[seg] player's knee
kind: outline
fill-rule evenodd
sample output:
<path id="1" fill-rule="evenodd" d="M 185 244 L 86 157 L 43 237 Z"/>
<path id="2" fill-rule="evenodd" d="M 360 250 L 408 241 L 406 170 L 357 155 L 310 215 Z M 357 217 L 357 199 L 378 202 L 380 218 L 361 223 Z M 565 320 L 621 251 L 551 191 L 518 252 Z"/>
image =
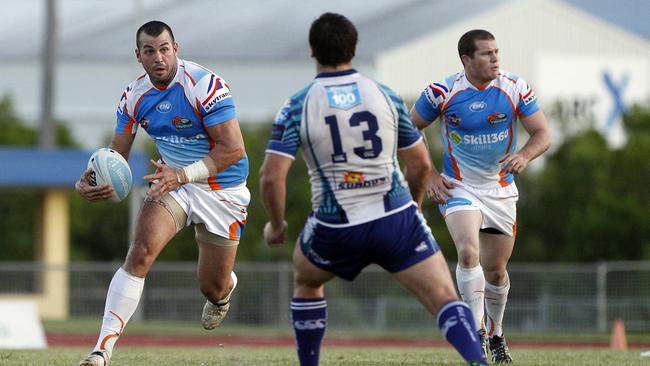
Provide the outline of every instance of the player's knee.
<path id="1" fill-rule="evenodd" d="M 461 266 L 465 268 L 473 268 L 479 264 L 479 254 L 478 250 L 472 247 L 465 247 L 458 250 L 458 261 Z"/>
<path id="2" fill-rule="evenodd" d="M 304 297 L 308 298 L 317 297 L 322 297 L 322 293 L 323 283 L 314 280 L 308 276 L 297 273 L 294 272 L 294 290 L 295 294 L 299 297 Z"/>
<path id="3" fill-rule="evenodd" d="M 213 302 L 216 302 L 226 297 L 230 290 L 230 276 L 228 276 L 228 280 L 223 280 L 211 282 L 212 281 L 200 281 L 199 286 L 200 290 L 205 297 L 209 299 Z"/>
<path id="4" fill-rule="evenodd" d="M 486 279 L 487 282 L 496 285 L 500 285 L 506 282 L 508 277 L 506 269 L 501 267 L 487 268 L 484 267 Z"/>
<path id="5" fill-rule="evenodd" d="M 151 266 L 155 260 L 155 256 L 149 249 L 146 245 L 134 245 L 129 251 L 125 263 L 128 272 L 133 274 L 137 276 L 144 277 L 148 272 Z"/>

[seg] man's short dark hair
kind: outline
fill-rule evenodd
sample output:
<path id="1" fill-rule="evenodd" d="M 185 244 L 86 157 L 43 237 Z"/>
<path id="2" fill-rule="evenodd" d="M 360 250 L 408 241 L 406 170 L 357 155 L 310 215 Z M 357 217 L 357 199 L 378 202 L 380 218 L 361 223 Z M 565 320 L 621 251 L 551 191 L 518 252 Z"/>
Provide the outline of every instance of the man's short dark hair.
<path id="1" fill-rule="evenodd" d="M 328 12 L 323 14 L 312 23 L 309 34 L 309 41 L 312 51 L 312 55 L 321 65 L 328 66 L 335 66 L 350 62 L 355 54 L 356 47 L 358 36 L 357 30 L 351 21 L 342 15 Z"/>
<path id="2" fill-rule="evenodd" d="M 485 30 L 481 29 L 475 29 L 467 32 L 460 37 L 458 44 L 458 50 L 459 56 L 462 62 L 462 55 L 466 55 L 473 59 L 474 53 L 477 49 L 476 41 L 481 40 L 494 40 L 495 38 L 491 33 Z"/>
<path id="3" fill-rule="evenodd" d="M 144 33 L 150 36 L 156 37 L 163 33 L 166 30 L 169 34 L 173 43 L 175 41 L 173 33 L 170 27 L 166 23 L 159 21 L 150 21 L 144 24 L 140 27 L 136 33 L 136 46 L 139 50 L 140 46 L 140 40 L 139 38 L 142 33 Z"/>

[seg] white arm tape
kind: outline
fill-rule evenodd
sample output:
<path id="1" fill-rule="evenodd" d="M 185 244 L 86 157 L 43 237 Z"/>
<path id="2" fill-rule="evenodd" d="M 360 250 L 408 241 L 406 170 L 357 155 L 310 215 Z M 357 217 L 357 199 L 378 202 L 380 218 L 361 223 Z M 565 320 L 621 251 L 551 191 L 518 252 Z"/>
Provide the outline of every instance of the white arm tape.
<path id="1" fill-rule="evenodd" d="M 206 179 L 210 176 L 209 169 L 203 161 L 204 160 L 200 160 L 183 168 L 183 170 L 189 182 L 194 182 L 200 180 Z"/>

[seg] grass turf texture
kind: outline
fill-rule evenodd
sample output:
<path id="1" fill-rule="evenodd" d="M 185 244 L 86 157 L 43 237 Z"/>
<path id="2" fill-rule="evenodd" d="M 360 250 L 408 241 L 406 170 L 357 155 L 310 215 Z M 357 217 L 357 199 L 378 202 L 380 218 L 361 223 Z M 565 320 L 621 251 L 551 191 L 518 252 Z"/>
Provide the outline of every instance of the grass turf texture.
<path id="1" fill-rule="evenodd" d="M 260 347 L 226 347 L 204 348 L 152 347 L 117 347 L 111 365 L 130 366 L 152 365 L 157 366 L 193 365 L 200 366 L 227 366 L 270 365 L 285 366 L 298 365 L 293 348 L 285 347 L 264 348 Z M 386 365 L 390 366 L 413 365 L 465 365 L 453 349 L 441 349 L 383 348 L 379 349 L 359 348 L 323 348 L 321 356 L 321 366 L 363 366 Z M 606 350 L 526 349 L 512 350 L 516 365 L 571 365 L 575 366 L 592 365 L 650 365 L 650 359 L 641 357 L 638 350 L 631 350 L 626 352 Z M 88 348 L 54 348 L 46 350 L 0 350 L 0 366 L 27 366 L 35 365 L 42 366 L 75 365 L 88 352 Z"/>

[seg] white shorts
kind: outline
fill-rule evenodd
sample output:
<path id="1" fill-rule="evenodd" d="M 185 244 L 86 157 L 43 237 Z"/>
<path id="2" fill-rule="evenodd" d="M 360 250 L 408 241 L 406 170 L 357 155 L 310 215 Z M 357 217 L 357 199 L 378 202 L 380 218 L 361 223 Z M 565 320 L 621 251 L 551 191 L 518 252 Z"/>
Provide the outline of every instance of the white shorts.
<path id="1" fill-rule="evenodd" d="M 185 226 L 192 224 L 204 224 L 207 231 L 219 236 L 235 241 L 239 241 L 247 220 L 248 210 L 248 206 L 250 202 L 250 193 L 245 185 L 213 191 L 207 191 L 193 184 L 186 184 L 169 193 L 186 213 L 187 219 Z"/>
<path id="2" fill-rule="evenodd" d="M 507 235 L 512 236 L 516 236 L 516 205 L 519 196 L 517 188 L 514 182 L 506 187 L 484 190 L 480 190 L 466 185 L 462 182 L 445 176 L 445 178 L 455 183 L 457 186 L 449 190 L 452 195 L 448 200 L 446 204 L 439 206 L 441 212 L 444 217 L 454 212 L 465 210 L 477 210 L 481 212 L 483 218 L 481 229 L 490 228 L 496 229 Z"/>

